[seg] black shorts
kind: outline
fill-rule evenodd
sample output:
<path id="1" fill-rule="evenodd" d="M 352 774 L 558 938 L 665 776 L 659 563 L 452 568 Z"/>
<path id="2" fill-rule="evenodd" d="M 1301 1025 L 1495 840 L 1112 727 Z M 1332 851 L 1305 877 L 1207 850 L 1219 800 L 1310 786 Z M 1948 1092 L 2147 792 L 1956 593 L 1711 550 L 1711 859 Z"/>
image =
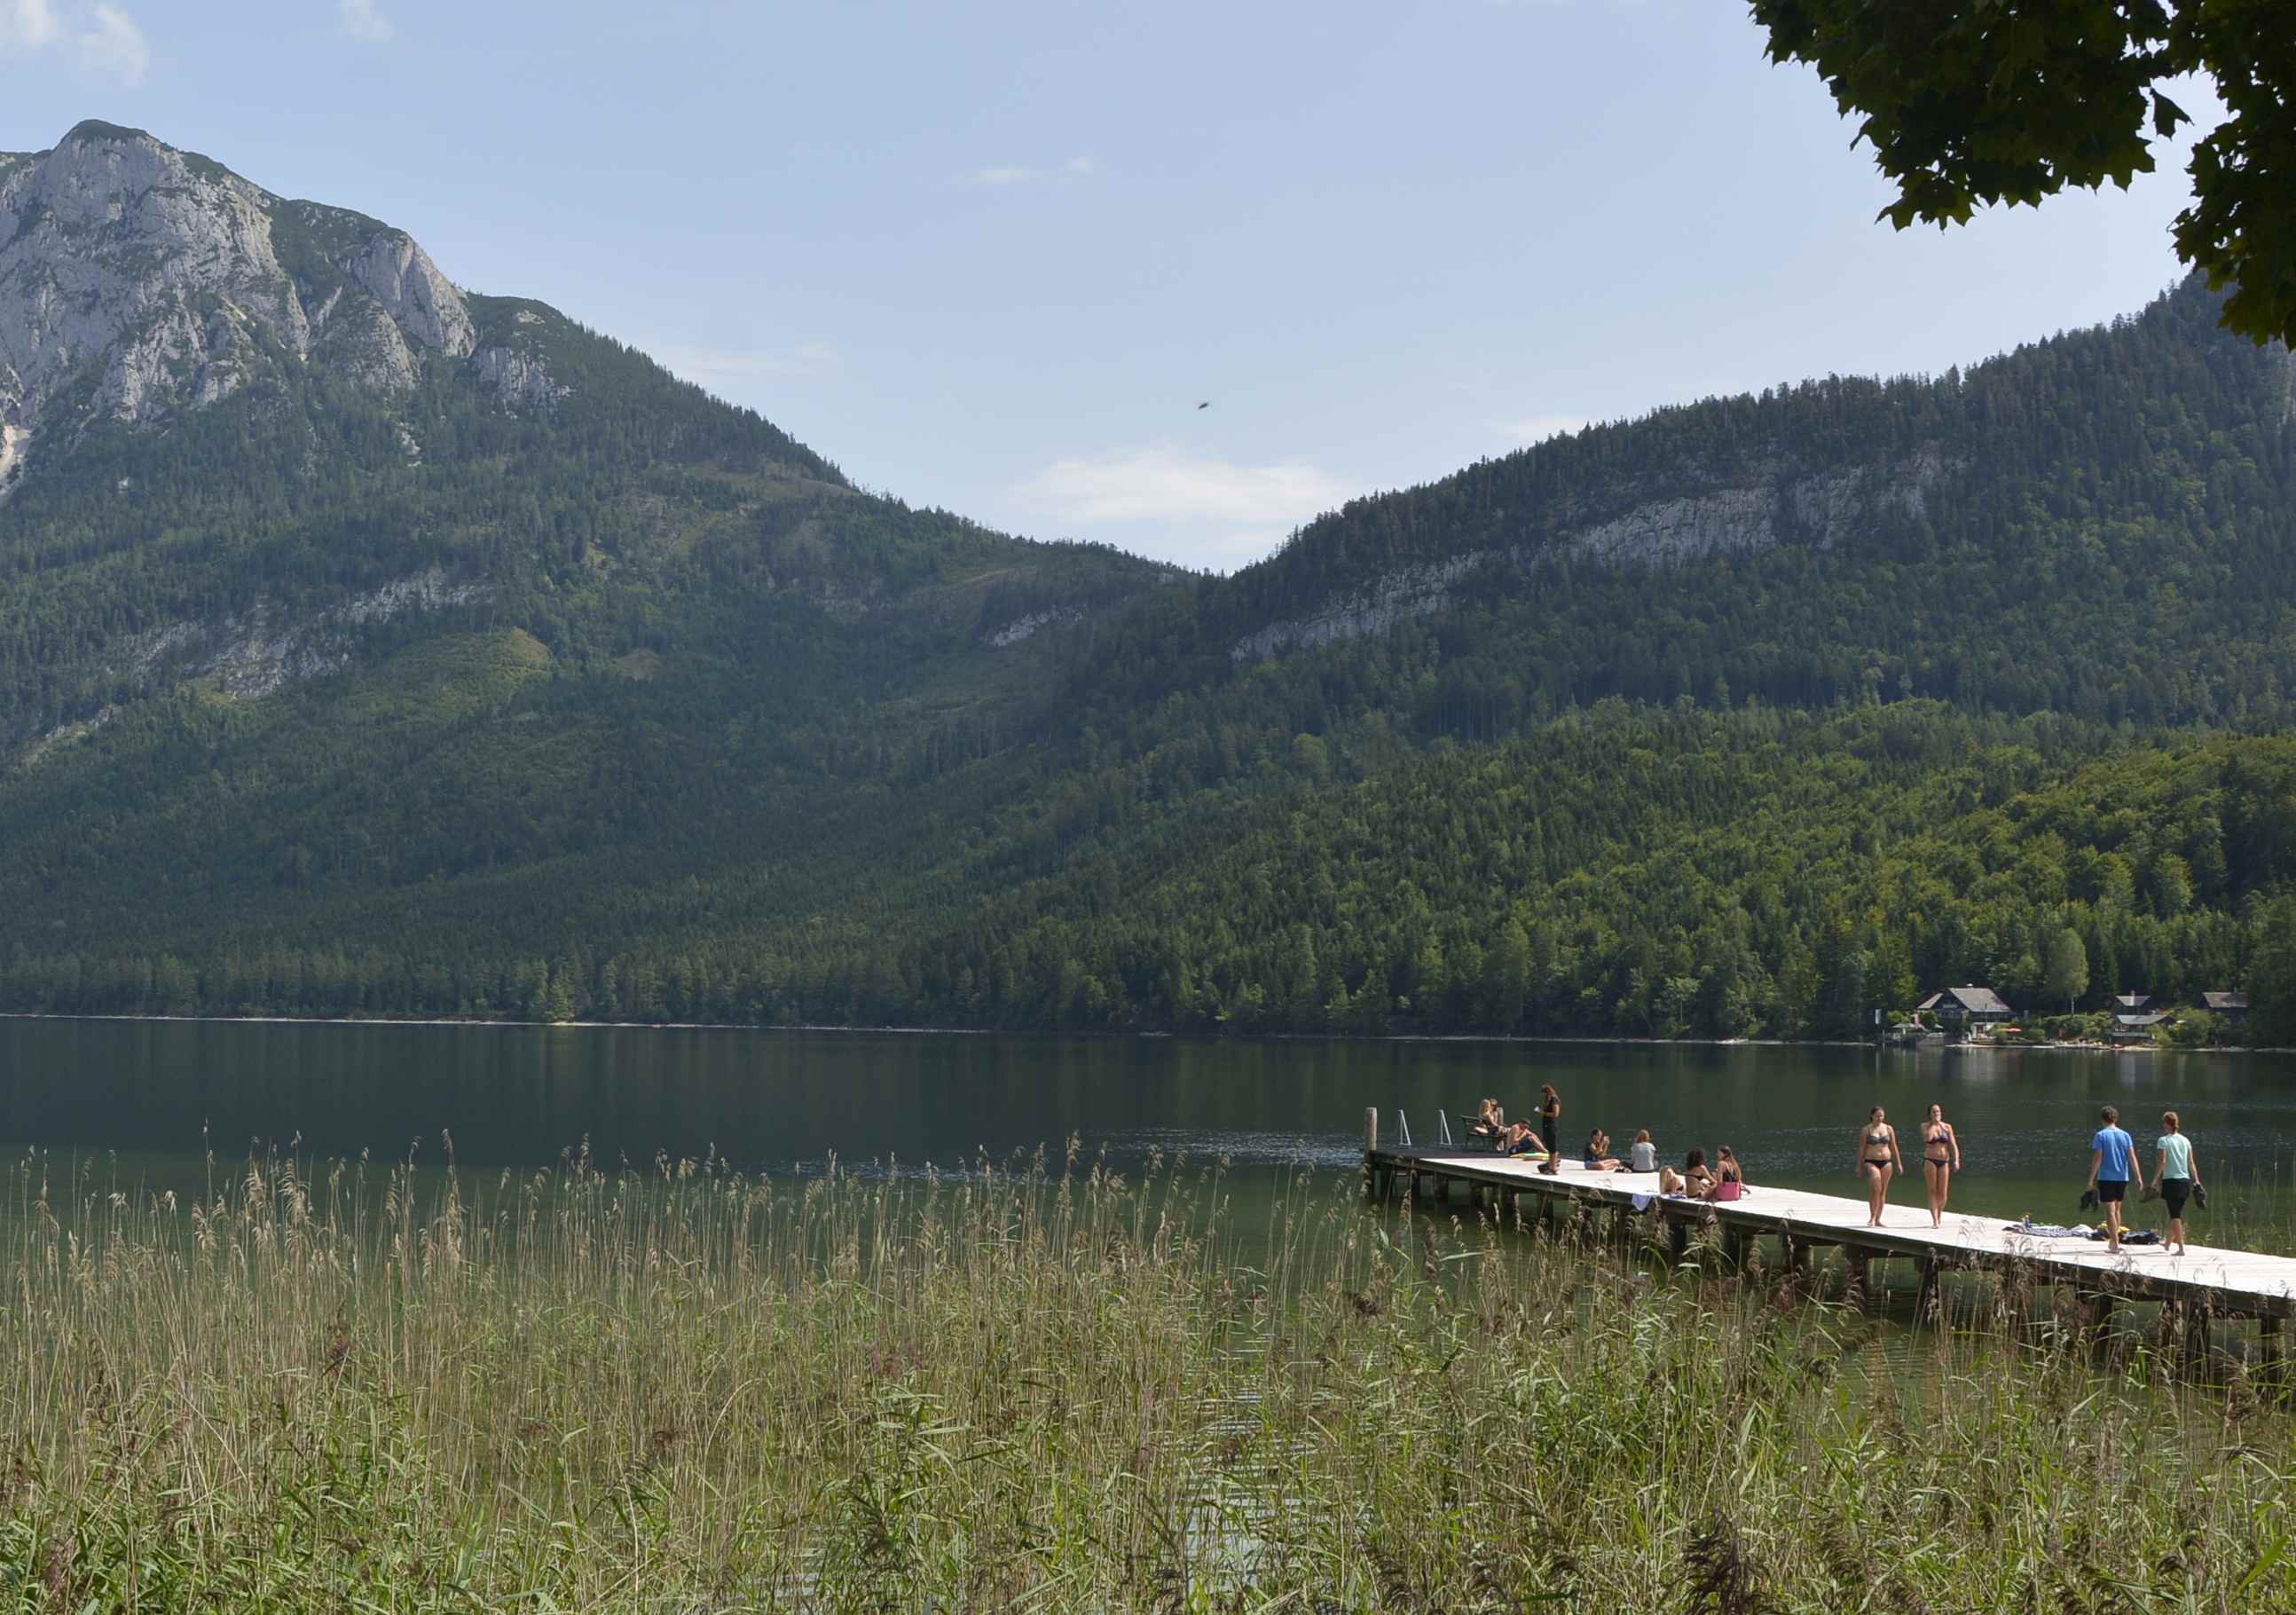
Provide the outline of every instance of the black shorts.
<path id="1" fill-rule="evenodd" d="M 2100 1179 L 2095 1185 L 2098 1197 L 2101 1202 L 2120 1202 L 2125 1201 L 2127 1180 L 2105 1180 Z"/>
<path id="2" fill-rule="evenodd" d="M 2185 1177 L 2171 1177 L 2159 1180 L 2159 1188 L 2170 1218 L 2181 1218 L 2193 1186 L 2193 1180 Z"/>

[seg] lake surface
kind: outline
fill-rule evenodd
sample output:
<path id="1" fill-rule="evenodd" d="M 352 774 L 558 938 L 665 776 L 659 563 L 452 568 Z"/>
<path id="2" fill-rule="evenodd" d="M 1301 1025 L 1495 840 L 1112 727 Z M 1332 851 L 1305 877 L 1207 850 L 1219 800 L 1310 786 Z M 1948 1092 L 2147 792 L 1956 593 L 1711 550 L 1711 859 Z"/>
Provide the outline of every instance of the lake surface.
<path id="1" fill-rule="evenodd" d="M 1852 1195 L 1851 1137 L 1870 1103 L 1883 1103 L 1908 1141 L 1927 1103 L 1939 1101 L 1961 1133 L 1965 1169 L 1954 1186 L 1956 1210 L 2071 1218 L 2100 1103 L 2119 1104 L 2150 1170 L 2160 1111 L 2179 1110 L 2224 1217 L 2296 1226 L 2296 1056 L 1529 1044 L 1010 1037 L 679 1029 L 0 1020 L 0 1147 L 89 1163 L 124 1185 L 193 1193 L 206 1182 L 208 1149 L 224 1164 L 291 1142 L 301 1155 L 441 1163 L 449 1132 L 457 1162 L 476 1169 L 548 1165 L 584 1141 L 603 1166 L 717 1153 L 742 1172 L 815 1170 L 833 1154 L 851 1167 L 945 1168 L 1044 1145 L 1055 1159 L 1071 1135 L 1127 1172 L 1162 1157 L 1229 1158 L 1240 1193 L 1302 1164 L 1351 1172 L 1359 1159 L 1363 1109 L 1377 1105 L 1389 1140 L 1400 1109 L 1421 1143 L 1487 1093 L 1527 1115 L 1542 1080 L 1562 1091 L 1566 1148 L 1598 1121 L 1620 1144 L 1649 1126 L 1665 1156 L 1732 1144 L 1754 1180 Z M 1911 1209 L 1923 1203 L 1918 1176 L 1898 1183 L 1892 1200 Z"/>

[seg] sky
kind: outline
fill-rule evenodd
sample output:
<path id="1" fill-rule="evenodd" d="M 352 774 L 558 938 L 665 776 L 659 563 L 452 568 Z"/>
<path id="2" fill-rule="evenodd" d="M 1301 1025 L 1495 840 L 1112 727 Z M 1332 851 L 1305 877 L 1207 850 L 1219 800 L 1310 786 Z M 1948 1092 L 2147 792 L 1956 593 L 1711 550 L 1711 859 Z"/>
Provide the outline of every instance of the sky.
<path id="1" fill-rule="evenodd" d="M 1762 36 L 1734 0 L 1264 0 L 1259 4 L 734 4 L 727 0 L 0 0 L 0 150 L 45 150 L 85 117 L 144 127 L 282 194 L 357 209 L 408 230 L 459 285 L 540 299 L 781 425 L 866 487 L 1034 537 L 1093 539 L 1195 568 L 1232 570 L 1349 497 L 1419 483 L 1586 422 L 1827 373 L 1929 373 L 2139 307 L 2178 277 L 2167 226 L 2187 196 L 2179 150 L 2129 191 L 2070 194 L 1941 233 L 1874 222 L 1890 194 L 1814 73 L 1766 62 Z"/>

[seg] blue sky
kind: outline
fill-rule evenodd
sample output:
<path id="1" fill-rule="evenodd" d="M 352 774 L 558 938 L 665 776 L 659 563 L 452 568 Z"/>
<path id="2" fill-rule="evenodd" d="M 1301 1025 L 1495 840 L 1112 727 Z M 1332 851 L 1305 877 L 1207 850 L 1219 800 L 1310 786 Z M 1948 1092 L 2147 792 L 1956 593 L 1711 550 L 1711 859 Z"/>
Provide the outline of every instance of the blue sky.
<path id="1" fill-rule="evenodd" d="M 1986 215 L 1964 230 L 1896 232 L 1873 219 L 1888 195 L 1814 75 L 1767 64 L 1759 33 L 1732 0 L 1491 0 L 1133 4 L 435 4 L 429 0 L 0 0 L 0 149 L 42 150 L 86 116 L 145 127 L 278 192 L 360 209 L 410 230 L 462 285 L 540 298 L 775 421 L 868 486 L 1035 537 L 1094 538 L 1192 565 L 1232 569 L 1341 499 L 1431 479 L 1576 423 L 1822 373 L 1930 372 L 2138 307 L 2177 277 L 2166 225 L 2185 198 L 2179 153 L 2137 187 Z"/>

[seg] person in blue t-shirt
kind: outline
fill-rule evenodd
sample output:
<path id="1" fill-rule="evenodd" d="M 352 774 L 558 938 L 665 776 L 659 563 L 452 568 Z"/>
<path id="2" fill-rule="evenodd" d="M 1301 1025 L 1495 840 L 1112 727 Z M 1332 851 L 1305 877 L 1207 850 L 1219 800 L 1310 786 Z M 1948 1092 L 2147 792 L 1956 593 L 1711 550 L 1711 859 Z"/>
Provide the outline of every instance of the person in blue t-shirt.
<path id="1" fill-rule="evenodd" d="M 2133 1137 L 2119 1127 L 2117 1108 L 2107 1104 L 2101 1111 L 2102 1127 L 2092 1139 L 2093 1158 L 2088 1186 L 2101 1201 L 2108 1228 L 2107 1250 L 2118 1254 L 2120 1250 L 2122 1205 L 2132 1179 L 2141 1192 L 2144 1184 L 2136 1156 Z"/>

